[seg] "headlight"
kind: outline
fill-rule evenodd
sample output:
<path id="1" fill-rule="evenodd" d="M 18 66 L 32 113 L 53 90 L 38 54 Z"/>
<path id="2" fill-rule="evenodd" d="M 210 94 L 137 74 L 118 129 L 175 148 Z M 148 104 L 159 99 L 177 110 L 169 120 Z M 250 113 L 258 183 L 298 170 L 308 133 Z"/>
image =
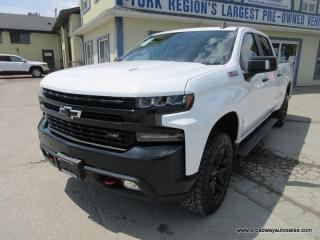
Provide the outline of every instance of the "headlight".
<path id="1" fill-rule="evenodd" d="M 188 110 L 192 107 L 194 100 L 194 95 L 192 94 L 188 94 L 186 95 L 177 95 L 169 96 L 149 97 L 145 97 L 137 98 L 136 103 L 136 107 L 140 109 L 146 109 L 153 108 L 160 109 L 168 107 L 176 107 L 180 108 L 184 110 Z"/>

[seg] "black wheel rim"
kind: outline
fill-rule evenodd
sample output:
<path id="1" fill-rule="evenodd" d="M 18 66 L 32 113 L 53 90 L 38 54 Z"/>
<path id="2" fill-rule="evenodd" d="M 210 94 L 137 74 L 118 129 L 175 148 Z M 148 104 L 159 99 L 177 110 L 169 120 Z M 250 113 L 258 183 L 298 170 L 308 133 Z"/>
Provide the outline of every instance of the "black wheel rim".
<path id="1" fill-rule="evenodd" d="M 229 156 L 228 152 L 226 148 L 221 148 L 218 152 L 215 159 L 214 164 L 213 170 L 210 176 L 210 186 L 213 198 L 219 198 L 224 193 L 226 186 L 228 182 L 228 170 Z"/>

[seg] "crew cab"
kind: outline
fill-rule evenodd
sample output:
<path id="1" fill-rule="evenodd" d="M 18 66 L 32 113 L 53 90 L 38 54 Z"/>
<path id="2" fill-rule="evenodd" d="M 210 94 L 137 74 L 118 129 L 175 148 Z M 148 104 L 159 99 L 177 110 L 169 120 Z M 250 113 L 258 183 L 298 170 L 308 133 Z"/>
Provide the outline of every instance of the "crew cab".
<path id="1" fill-rule="evenodd" d="M 0 74 L 31 74 L 33 77 L 38 78 L 42 76 L 45 73 L 49 72 L 48 64 L 44 62 L 30 61 L 16 55 L 6 54 L 0 54 Z"/>
<path id="2" fill-rule="evenodd" d="M 252 28 L 240 27 L 210 27 L 169 31 L 152 35 L 145 39 L 116 62 L 87 66 L 56 72 L 45 77 L 41 82 L 39 97 L 40 105 L 43 115 L 38 127 L 41 149 L 47 161 L 60 170 L 80 179 L 93 181 L 108 190 L 133 196 L 157 200 L 181 201 L 182 205 L 198 213 L 205 215 L 213 213 L 221 204 L 226 194 L 232 172 L 232 163 L 237 155 L 245 156 L 272 126 L 281 126 L 285 123 L 292 84 L 293 73 L 291 64 L 279 64 L 269 39 L 265 34 Z"/>

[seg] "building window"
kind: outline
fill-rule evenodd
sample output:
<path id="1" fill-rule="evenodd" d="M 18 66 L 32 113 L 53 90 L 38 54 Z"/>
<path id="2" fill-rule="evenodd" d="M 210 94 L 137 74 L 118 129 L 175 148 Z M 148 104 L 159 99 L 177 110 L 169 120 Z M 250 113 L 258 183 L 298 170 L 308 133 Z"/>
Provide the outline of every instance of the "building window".
<path id="1" fill-rule="evenodd" d="M 92 41 L 90 42 L 85 43 L 85 64 L 88 65 L 95 63 L 93 61 L 93 45 Z"/>
<path id="2" fill-rule="evenodd" d="M 316 11 L 316 6 L 317 0 L 302 0 L 301 3 L 301 10 L 302 12 L 315 13 Z"/>
<path id="3" fill-rule="evenodd" d="M 91 4 L 90 5 L 90 0 L 82 0 L 82 12 L 85 13 L 90 10 Z"/>
<path id="4" fill-rule="evenodd" d="M 98 62 L 100 63 L 109 62 L 110 60 L 109 42 L 109 38 L 108 35 L 97 40 L 98 50 Z"/>
<path id="5" fill-rule="evenodd" d="M 2 34 L 2 32 L 0 32 L 0 43 L 3 43 Z"/>
<path id="6" fill-rule="evenodd" d="M 10 32 L 10 35 L 11 43 L 16 44 L 30 44 L 30 33 L 16 32 Z"/>
<path id="7" fill-rule="evenodd" d="M 314 79 L 316 80 L 320 80 L 320 42 L 319 40 L 318 50 L 316 58 L 316 62 L 314 75 Z"/>

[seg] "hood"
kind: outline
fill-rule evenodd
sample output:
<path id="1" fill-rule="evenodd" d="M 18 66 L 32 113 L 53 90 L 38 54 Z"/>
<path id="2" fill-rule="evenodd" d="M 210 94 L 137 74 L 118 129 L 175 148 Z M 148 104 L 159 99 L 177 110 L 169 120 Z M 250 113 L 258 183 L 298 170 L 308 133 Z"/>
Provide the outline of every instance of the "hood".
<path id="1" fill-rule="evenodd" d="M 86 66 L 63 70 L 50 74 L 41 81 L 41 87 L 62 92 L 79 94 L 121 97 L 142 97 L 162 95 L 171 95 L 184 93 L 185 87 L 189 79 L 215 69 L 215 66 L 209 66 L 198 63 L 172 62 L 159 61 L 127 61 L 123 62 L 119 62 Z"/>

